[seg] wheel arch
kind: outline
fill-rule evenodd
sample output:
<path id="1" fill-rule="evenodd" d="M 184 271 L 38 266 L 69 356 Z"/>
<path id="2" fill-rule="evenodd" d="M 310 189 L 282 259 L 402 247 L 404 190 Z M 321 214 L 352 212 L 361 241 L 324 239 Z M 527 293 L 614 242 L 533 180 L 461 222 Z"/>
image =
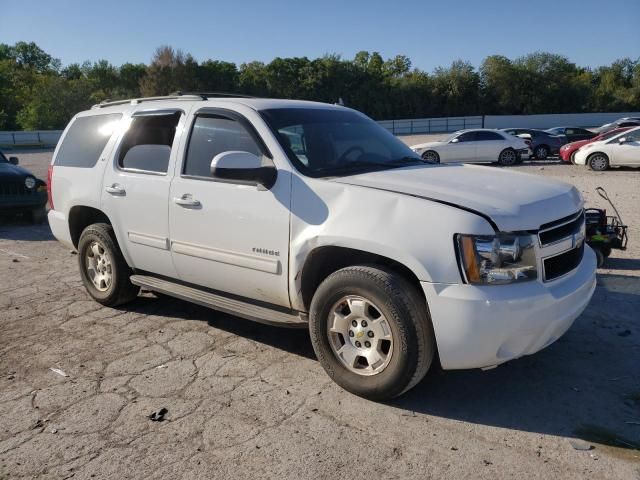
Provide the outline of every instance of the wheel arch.
<path id="1" fill-rule="evenodd" d="M 308 254 L 301 270 L 299 282 L 299 290 L 300 299 L 304 308 L 308 311 L 314 294 L 318 287 L 329 275 L 343 268 L 356 265 L 378 265 L 395 272 L 411 283 L 426 302 L 419 278 L 414 271 L 402 262 L 380 254 L 348 247 L 331 245 L 317 247 Z"/>
<path id="2" fill-rule="evenodd" d="M 69 211 L 68 218 L 70 235 L 74 248 L 78 247 L 79 240 L 83 230 L 88 226 L 95 223 L 104 223 L 112 225 L 112 223 L 108 216 L 103 212 L 96 208 L 83 205 L 75 205 Z"/>

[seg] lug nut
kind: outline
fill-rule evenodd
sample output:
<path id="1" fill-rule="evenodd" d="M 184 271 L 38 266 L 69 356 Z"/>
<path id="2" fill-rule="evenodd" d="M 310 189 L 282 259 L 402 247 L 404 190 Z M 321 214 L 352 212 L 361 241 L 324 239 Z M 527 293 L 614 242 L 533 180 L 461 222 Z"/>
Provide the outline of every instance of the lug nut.
<path id="1" fill-rule="evenodd" d="M 361 347 L 361 343 L 358 341 L 356 341 L 355 344 L 355 346 L 359 348 Z"/>
<path id="2" fill-rule="evenodd" d="M 367 323 L 364 319 L 361 323 L 362 327 L 367 327 L 368 324 Z"/>
<path id="3" fill-rule="evenodd" d="M 356 320 L 353 320 L 352 322 L 352 326 L 355 327 L 359 326 L 358 325 Z"/>
<path id="4" fill-rule="evenodd" d="M 366 348 L 370 348 L 371 347 L 371 343 L 369 341 L 365 341 L 365 346 Z"/>
<path id="5" fill-rule="evenodd" d="M 368 331 L 367 334 L 369 338 L 373 338 L 374 336 L 374 332 L 372 331 Z"/>
<path id="6" fill-rule="evenodd" d="M 350 330 L 348 333 L 349 337 L 354 337 L 354 332 Z"/>

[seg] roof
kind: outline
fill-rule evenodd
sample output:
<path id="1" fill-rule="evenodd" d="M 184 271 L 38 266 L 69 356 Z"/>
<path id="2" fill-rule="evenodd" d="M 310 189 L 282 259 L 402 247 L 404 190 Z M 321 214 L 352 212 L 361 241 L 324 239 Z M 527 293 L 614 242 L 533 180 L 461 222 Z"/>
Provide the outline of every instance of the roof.
<path id="1" fill-rule="evenodd" d="M 280 108 L 304 108 L 341 109 L 345 107 L 337 105 L 312 101 L 283 99 L 224 96 L 207 98 L 206 96 L 201 96 L 193 94 L 176 95 L 157 97 L 146 97 L 108 102 L 103 102 L 92 107 L 92 110 L 99 109 L 109 109 L 113 107 L 126 107 L 143 103 L 147 104 L 161 105 L 166 107 L 167 103 L 192 104 L 197 104 L 203 106 L 215 106 L 225 104 L 239 104 L 244 105 L 255 110 L 262 110 Z"/>

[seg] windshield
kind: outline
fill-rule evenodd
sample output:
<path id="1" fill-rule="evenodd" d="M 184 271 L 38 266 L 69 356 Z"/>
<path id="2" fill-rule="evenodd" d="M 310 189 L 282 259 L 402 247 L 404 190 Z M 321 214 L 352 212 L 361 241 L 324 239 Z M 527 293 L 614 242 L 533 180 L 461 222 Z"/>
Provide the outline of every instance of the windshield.
<path id="1" fill-rule="evenodd" d="M 0 152 L 0 162 L 1 164 L 3 162 L 8 163 L 8 159 L 6 158 L 2 152 Z"/>
<path id="2" fill-rule="evenodd" d="M 370 119 L 354 111 L 338 109 L 298 108 L 264 109 L 261 114 L 298 170 L 307 175 L 317 177 L 353 174 L 362 171 L 386 169 L 425 163 L 417 154 L 386 130 Z"/>
<path id="3" fill-rule="evenodd" d="M 597 141 L 607 140 L 615 136 L 616 136 L 626 130 L 620 130 L 616 129 L 611 131 L 604 134 L 602 134 L 597 137 L 596 136 Z"/>
<path id="4" fill-rule="evenodd" d="M 563 128 L 559 127 L 555 127 L 557 128 L 553 128 L 545 130 L 547 133 L 556 134 L 562 134 L 563 132 Z"/>

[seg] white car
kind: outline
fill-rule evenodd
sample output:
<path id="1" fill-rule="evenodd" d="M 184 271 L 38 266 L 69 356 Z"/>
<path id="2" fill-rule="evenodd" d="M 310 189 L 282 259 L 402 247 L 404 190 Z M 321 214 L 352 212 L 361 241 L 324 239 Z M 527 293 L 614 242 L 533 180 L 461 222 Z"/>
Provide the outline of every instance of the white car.
<path id="1" fill-rule="evenodd" d="M 581 165 L 587 165 L 593 170 L 602 171 L 614 166 L 633 166 L 640 167 L 640 127 L 622 132 L 610 139 L 589 143 L 578 149 L 575 155 L 575 163 Z"/>
<path id="2" fill-rule="evenodd" d="M 483 162 L 496 162 L 506 166 L 516 164 L 519 160 L 528 158 L 531 153 L 527 144 L 524 139 L 509 134 L 498 130 L 488 129 L 474 129 L 457 131 L 444 140 L 414 145 L 410 148 L 425 160 L 432 163 L 462 162 L 466 163 Z"/>
<path id="3" fill-rule="evenodd" d="M 574 186 L 536 176 L 469 165 L 435 165 L 426 163 L 399 140 L 363 114 L 344 107 L 311 102 L 245 98 L 212 98 L 204 94 L 110 102 L 77 114 L 64 131 L 49 168 L 50 210 L 48 218 L 54 236 L 76 252 L 81 278 L 89 295 L 102 305 L 115 306 L 135 299 L 141 288 L 187 300 L 240 317 L 276 325 L 308 328 L 316 355 L 329 376 L 345 389 L 367 398 L 384 399 L 401 395 L 422 380 L 437 354 L 443 369 L 488 368 L 542 349 L 561 337 L 586 307 L 595 289 L 596 258 L 584 241 L 583 199 Z"/>

